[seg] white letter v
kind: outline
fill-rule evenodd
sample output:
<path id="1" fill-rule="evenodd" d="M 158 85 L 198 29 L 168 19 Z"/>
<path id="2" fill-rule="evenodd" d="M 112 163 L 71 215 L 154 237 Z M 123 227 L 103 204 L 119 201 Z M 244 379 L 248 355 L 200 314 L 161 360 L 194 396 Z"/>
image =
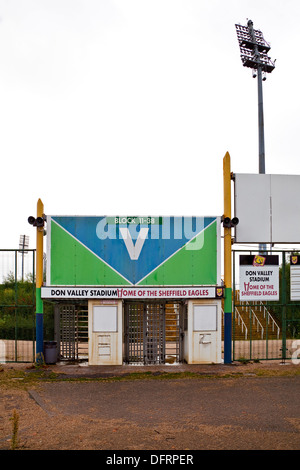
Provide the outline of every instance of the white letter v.
<path id="1" fill-rule="evenodd" d="M 135 245 L 134 246 L 133 241 L 130 233 L 128 228 L 123 227 L 121 228 L 120 226 L 120 232 L 124 241 L 130 257 L 133 260 L 138 260 L 141 251 L 145 240 L 147 236 L 149 229 L 144 227 L 140 229 Z"/>

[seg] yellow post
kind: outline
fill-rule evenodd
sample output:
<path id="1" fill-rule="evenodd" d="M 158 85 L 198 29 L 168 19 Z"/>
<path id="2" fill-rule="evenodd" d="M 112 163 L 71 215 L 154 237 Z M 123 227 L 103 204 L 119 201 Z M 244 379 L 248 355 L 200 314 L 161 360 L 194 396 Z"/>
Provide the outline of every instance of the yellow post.
<path id="1" fill-rule="evenodd" d="M 231 169 L 230 156 L 228 152 L 227 152 L 223 160 L 223 170 L 224 192 L 224 218 L 227 217 L 231 220 Z M 224 279 L 226 288 L 232 287 L 232 279 L 231 256 L 231 228 L 224 227 Z"/>
<path id="2" fill-rule="evenodd" d="M 224 363 L 231 363 L 232 359 L 232 256 L 231 233 L 231 227 L 224 227 L 224 282 L 225 286 L 224 309 Z M 230 156 L 228 152 L 227 152 L 223 159 L 223 175 L 224 197 L 224 218 L 227 217 L 231 220 L 231 171 Z"/>
<path id="3" fill-rule="evenodd" d="M 36 362 L 44 362 L 43 351 L 43 302 L 41 296 L 41 288 L 43 284 L 43 246 L 44 226 L 37 226 L 36 239 Z M 37 218 L 41 217 L 42 219 L 44 216 L 44 206 L 40 198 L 37 203 Z"/>
<path id="4" fill-rule="evenodd" d="M 44 228 L 42 225 L 41 227 L 37 226 L 36 239 L 36 286 L 37 288 L 41 288 L 43 283 L 43 244 Z M 44 214 L 44 206 L 40 198 L 37 203 L 37 217 L 43 218 Z"/>

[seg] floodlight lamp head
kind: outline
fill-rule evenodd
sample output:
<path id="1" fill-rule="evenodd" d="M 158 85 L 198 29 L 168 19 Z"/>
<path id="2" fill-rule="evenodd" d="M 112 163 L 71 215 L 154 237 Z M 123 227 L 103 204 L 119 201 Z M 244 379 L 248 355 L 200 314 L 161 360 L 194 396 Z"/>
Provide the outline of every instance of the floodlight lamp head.
<path id="1" fill-rule="evenodd" d="M 232 228 L 236 226 L 239 222 L 239 219 L 236 217 L 235 217 L 231 219 L 229 217 L 225 217 L 223 216 L 221 220 L 224 228 Z"/>
<path id="2" fill-rule="evenodd" d="M 46 217 L 45 216 L 41 217 L 33 218 L 35 217 L 31 216 L 29 217 L 28 218 L 28 223 L 34 226 L 35 227 L 44 227 L 45 221 L 46 221 Z"/>
<path id="3" fill-rule="evenodd" d="M 36 226 L 39 227 L 43 227 L 44 225 L 44 218 L 42 217 L 37 217 L 36 220 Z"/>
<path id="4" fill-rule="evenodd" d="M 224 217 L 223 215 L 222 220 L 224 229 L 225 228 L 231 228 L 231 219 L 228 217 Z"/>

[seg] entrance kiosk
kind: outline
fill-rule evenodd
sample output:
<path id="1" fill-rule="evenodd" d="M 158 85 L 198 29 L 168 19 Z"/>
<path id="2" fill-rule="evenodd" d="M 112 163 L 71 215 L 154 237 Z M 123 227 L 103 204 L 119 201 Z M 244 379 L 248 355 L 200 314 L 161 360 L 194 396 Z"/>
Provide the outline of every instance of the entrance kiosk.
<path id="1" fill-rule="evenodd" d="M 114 217 L 98 216 L 88 217 L 66 216 L 47 216 L 47 270 L 46 285 L 42 287 L 42 299 L 52 299 L 61 304 L 81 302 L 88 305 L 88 360 L 90 365 L 153 364 L 172 364 L 184 361 L 191 364 L 221 363 L 221 305 L 223 294 L 220 273 L 220 217 Z M 75 332 L 77 322 L 73 323 Z"/>

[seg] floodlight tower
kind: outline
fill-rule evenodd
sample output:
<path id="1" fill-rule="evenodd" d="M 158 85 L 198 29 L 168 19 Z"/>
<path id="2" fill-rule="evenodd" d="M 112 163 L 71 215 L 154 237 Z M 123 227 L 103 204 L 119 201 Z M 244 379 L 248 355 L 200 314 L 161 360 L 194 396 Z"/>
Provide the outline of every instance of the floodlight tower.
<path id="1" fill-rule="evenodd" d="M 248 67 L 252 69 L 252 74 L 253 78 L 257 77 L 258 91 L 258 119 L 259 141 L 259 174 L 265 174 L 265 155 L 264 132 L 263 101 L 263 94 L 262 81 L 266 81 L 266 74 L 271 72 L 275 69 L 275 64 L 268 55 L 271 48 L 269 43 L 266 42 L 261 31 L 254 29 L 252 20 L 248 20 L 246 27 L 239 24 L 235 24 L 240 50 L 241 59 L 244 67 Z M 265 249 L 265 245 L 260 245 L 260 249 Z"/>
<path id="2" fill-rule="evenodd" d="M 265 173 L 265 158 L 264 135 L 263 102 L 262 81 L 266 81 L 266 73 L 271 73 L 275 67 L 275 63 L 267 55 L 271 48 L 269 43 L 266 42 L 261 31 L 253 29 L 253 22 L 249 19 L 247 26 L 235 25 L 240 49 L 241 58 L 243 66 L 251 68 L 253 78 L 257 77 L 258 89 L 258 115 L 259 137 L 259 173 Z"/>

